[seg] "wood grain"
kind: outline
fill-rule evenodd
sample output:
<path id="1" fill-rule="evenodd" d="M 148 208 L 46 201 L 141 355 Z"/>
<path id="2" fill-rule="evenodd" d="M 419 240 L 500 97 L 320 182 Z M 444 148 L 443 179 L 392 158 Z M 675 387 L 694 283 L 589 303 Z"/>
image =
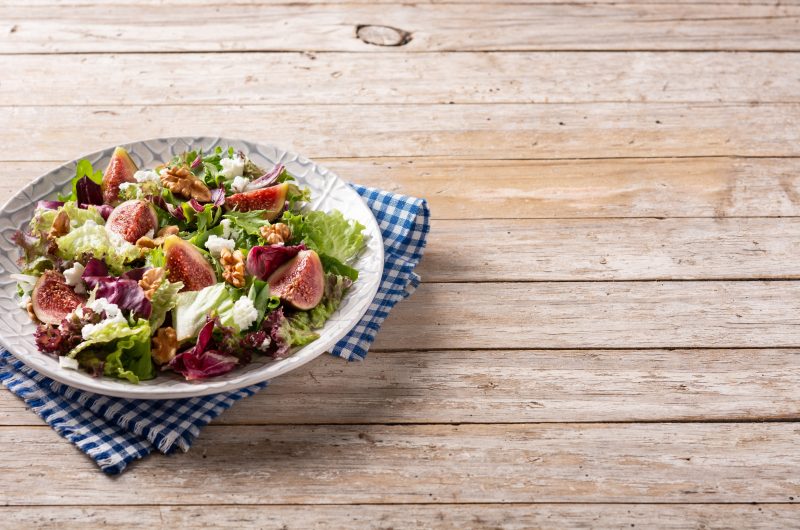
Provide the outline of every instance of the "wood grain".
<path id="1" fill-rule="evenodd" d="M 789 5 L 561 4 L 529 5 L 514 3 L 447 5 L 418 4 L 392 5 L 316 5 L 311 9 L 298 4 L 229 6 L 225 3 L 194 5 L 189 18 L 185 6 L 163 5 L 146 10 L 131 4 L 74 6 L 64 10 L 46 6 L 0 6 L 0 53 L 128 52 L 245 51 L 362 51 L 383 52 L 471 50 L 476 51 L 499 50 L 773 50 L 800 50 L 800 38 L 797 31 L 798 7 Z M 375 46 L 359 39 L 355 32 L 360 25 L 388 26 L 408 33 L 412 39 L 404 46 Z M 197 31 L 197 21 L 203 21 L 203 31 Z"/>
<path id="2" fill-rule="evenodd" d="M 327 355 L 289 374 L 274 379 L 266 390 L 237 404 L 214 422 L 218 425 L 278 425 L 317 424 L 586 422 L 677 421 L 781 421 L 800 418 L 796 389 L 800 386 L 800 349 L 739 350 L 692 349 L 688 350 L 492 350 L 372 352 L 364 363 L 348 363 Z M 42 421 L 6 389 L 0 390 L 0 425 L 42 425 Z"/>
<path id="3" fill-rule="evenodd" d="M 196 504 L 397 503 L 542 502 L 787 502 L 800 496 L 800 458 L 796 450 L 797 424 L 672 424 L 559 424 L 428 426 L 305 426 L 207 427 L 188 454 L 170 457 L 156 456 L 138 464 L 132 472 L 112 480 L 97 471 L 95 464 L 76 449 L 68 448 L 52 429 L 25 427 L 0 428 L 0 471 L 5 477 L 12 473 L 16 480 L 6 482 L 0 494 L 0 504 L 89 505 L 101 497 L 106 505 L 149 504 L 184 505 L 189 497 Z"/>
<path id="4" fill-rule="evenodd" d="M 535 348 L 748 347 L 800 347 L 800 283 L 791 281 L 755 281 L 727 282 L 716 282 L 476 283 L 422 284 L 414 295 L 397 306 L 387 320 L 374 346 L 378 349 Z"/>
<path id="5" fill-rule="evenodd" d="M 349 159 L 317 158 L 318 162 L 330 168 L 349 181 L 428 199 L 433 219 L 617 218 L 654 217 L 800 216 L 800 160 L 776 158 L 711 158 L 555 160 L 478 160 L 465 158 L 381 157 Z M 8 162 L 3 164 L 0 182 L 0 196 L 8 196 L 35 178 L 67 160 L 60 159 L 50 162 Z M 84 147 L 68 156 L 77 157 L 89 150 Z"/>
<path id="6" fill-rule="evenodd" d="M 799 102 L 796 77 L 774 73 L 800 71 L 800 53 L 607 53 L 544 52 L 388 54 L 378 62 L 372 53 L 283 53 L 63 55 L 55 62 L 49 55 L 0 56 L 0 70 L 16 73 L 0 82 L 0 105 L 152 105 L 249 104 L 291 105 L 321 104 L 496 103 L 695 102 Z M 74 83 L 76 72 L 104 82 L 87 84 Z M 48 83 L 33 83 L 29 81 L 45 74 Z M 203 71 L 203 83 L 198 83 L 198 71 Z"/>
<path id="7" fill-rule="evenodd" d="M 600 103 L 591 105 L 524 105 L 520 104 L 367 106 L 338 105 L 272 106 L 227 106 L 29 107 L 0 107 L 0 141 L 5 147 L 1 156 L 6 159 L 70 159 L 77 153 L 91 152 L 105 146 L 148 137 L 186 134 L 227 136 L 277 143 L 311 157 L 448 156 L 501 159 L 726 156 L 800 156 L 800 104 L 672 104 Z M 30 134 L 20 135 L 19 130 L 31 130 Z M 31 131 L 32 123 L 41 124 Z"/>
<path id="8" fill-rule="evenodd" d="M 149 527 L 166 529 L 190 527 L 225 528 L 234 525 L 267 528 L 303 529 L 356 528 L 384 530 L 389 526 L 396 528 L 468 528 L 478 530 L 523 530 L 553 528 L 611 528 L 656 527 L 672 530 L 701 528 L 726 529 L 748 528 L 766 530 L 791 526 L 800 516 L 800 507 L 789 505 L 644 505 L 629 504 L 601 505 L 525 504 L 521 505 L 479 504 L 472 505 L 452 504 L 433 505 L 413 504 L 403 505 L 285 506 L 217 506 L 165 506 L 7 507 L 0 507 L 0 516 L 10 525 L 17 528 L 32 526 L 41 529 L 83 529 L 89 526 L 112 527 L 116 529 Z"/>

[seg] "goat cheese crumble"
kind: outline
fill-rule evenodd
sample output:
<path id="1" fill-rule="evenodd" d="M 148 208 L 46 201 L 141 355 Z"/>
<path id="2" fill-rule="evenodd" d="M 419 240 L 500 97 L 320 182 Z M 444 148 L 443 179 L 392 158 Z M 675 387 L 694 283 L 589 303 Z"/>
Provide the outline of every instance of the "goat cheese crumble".
<path id="1" fill-rule="evenodd" d="M 150 181 L 160 183 L 160 179 L 158 174 L 152 170 L 140 170 L 135 172 L 133 176 L 136 181 L 140 183 Z"/>
<path id="2" fill-rule="evenodd" d="M 245 177 L 241 176 L 236 176 L 233 181 L 231 185 L 231 190 L 237 193 L 241 193 L 245 191 L 250 182 L 250 180 Z"/>
<path id="3" fill-rule="evenodd" d="M 87 293 L 82 277 L 85 268 L 80 262 L 75 262 L 72 266 L 63 272 L 67 285 L 72 286 L 75 292 L 79 294 Z"/>
<path id="4" fill-rule="evenodd" d="M 128 324 L 120 309 L 117 305 L 103 298 L 98 298 L 93 301 L 86 304 L 87 307 L 97 313 L 105 312 L 106 318 L 96 324 L 86 324 L 81 331 L 83 339 L 88 340 L 95 333 L 114 323 L 123 323 Z M 79 317 L 82 313 L 82 308 L 78 308 L 76 315 L 80 311 Z"/>
<path id="5" fill-rule="evenodd" d="M 224 238 L 214 235 L 210 235 L 208 239 L 205 244 L 206 247 L 211 254 L 213 256 L 218 258 L 220 255 L 223 248 L 226 248 L 232 252 L 235 247 L 235 242 L 232 240 Z"/>
<path id="6" fill-rule="evenodd" d="M 219 161 L 223 169 L 219 173 L 228 179 L 243 175 L 245 160 L 236 154 L 233 158 L 224 158 Z"/>
<path id="7" fill-rule="evenodd" d="M 258 311 L 249 297 L 243 296 L 236 301 L 232 309 L 232 316 L 235 324 L 242 330 L 248 329 L 258 317 Z"/>

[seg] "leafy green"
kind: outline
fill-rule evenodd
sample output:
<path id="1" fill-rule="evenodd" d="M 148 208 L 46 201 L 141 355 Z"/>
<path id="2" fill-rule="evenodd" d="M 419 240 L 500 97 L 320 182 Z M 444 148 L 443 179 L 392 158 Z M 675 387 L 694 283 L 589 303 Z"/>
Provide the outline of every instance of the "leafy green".
<path id="1" fill-rule="evenodd" d="M 317 251 L 320 255 L 324 254 L 345 264 L 359 253 L 364 245 L 363 231 L 365 227 L 356 221 L 347 219 L 337 209 L 330 212 L 312 211 L 304 214 L 284 213 L 283 220 L 290 227 L 293 240 L 301 240 L 310 248 Z"/>
<path id="2" fill-rule="evenodd" d="M 103 172 L 99 170 L 95 171 L 89 161 L 85 159 L 78 161 L 76 168 L 76 173 L 71 182 L 71 194 L 67 195 L 59 195 L 59 201 L 73 201 L 77 200 L 77 184 L 79 180 L 85 176 L 98 185 L 102 183 Z"/>
<path id="3" fill-rule="evenodd" d="M 332 274 L 326 274 L 325 279 L 325 290 L 321 302 L 315 307 L 308 311 L 312 327 L 317 328 L 321 328 L 330 317 L 338 308 L 344 295 L 352 284 L 352 281 L 348 278 Z"/>
<path id="4" fill-rule="evenodd" d="M 254 324 L 257 328 L 261 324 L 267 311 L 277 308 L 280 303 L 280 299 L 275 296 L 270 296 L 269 284 L 267 282 L 254 278 L 249 290 L 248 295 L 259 314 L 257 319 Z"/>
<path id="5" fill-rule="evenodd" d="M 79 364 L 87 368 L 96 369 L 100 362 L 104 363 L 103 371 L 105 375 L 128 380 L 133 383 L 137 383 L 141 380 L 151 379 L 156 377 L 151 358 L 150 341 L 151 329 L 147 320 L 140 319 L 134 326 L 130 326 L 124 319 L 120 319 L 98 329 L 70 352 L 69 356 L 78 359 Z"/>
<path id="6" fill-rule="evenodd" d="M 238 228 L 248 234 L 256 236 L 260 235 L 260 228 L 271 223 L 265 219 L 265 210 L 254 210 L 245 212 L 237 211 L 231 211 L 224 214 L 223 218 L 230 219 L 232 223 L 232 227 Z"/>
<path id="7" fill-rule="evenodd" d="M 322 263 L 324 271 L 333 274 L 346 277 L 353 281 L 357 280 L 359 275 L 358 270 L 342 263 L 337 259 L 322 253 L 320 259 Z"/>
<path id="8" fill-rule="evenodd" d="M 153 268 L 164 267 L 166 261 L 164 252 L 162 247 L 154 247 L 153 249 L 149 249 L 146 254 L 145 259 L 145 266 Z"/>
<path id="9" fill-rule="evenodd" d="M 169 282 L 165 278 L 156 290 L 151 297 L 152 310 L 149 321 L 152 332 L 154 332 L 164 323 L 167 312 L 171 310 L 176 306 L 178 294 L 184 285 L 182 282 Z"/>
<path id="10" fill-rule="evenodd" d="M 233 324 L 232 311 L 235 299 L 224 283 L 218 283 L 198 291 L 186 291 L 178 294 L 176 304 L 173 310 L 173 326 L 176 332 L 178 341 L 182 341 L 196 336 L 200 329 L 206 322 L 206 317 L 210 314 L 215 313 L 219 315 L 223 324 L 228 325 Z"/>
<path id="11" fill-rule="evenodd" d="M 98 211 L 96 207 L 92 205 L 85 209 L 79 208 L 75 201 L 69 201 L 55 210 L 38 208 L 30 222 L 29 226 L 31 233 L 36 236 L 46 235 L 51 229 L 57 215 L 63 211 L 69 216 L 71 229 L 78 228 L 90 220 L 97 224 L 101 225 L 105 223 L 103 218 Z"/>
<path id="12" fill-rule="evenodd" d="M 297 347 L 304 346 L 319 338 L 319 334 L 312 330 L 315 326 L 312 323 L 308 312 L 299 312 L 287 318 L 281 327 L 279 332 L 284 338 L 287 343 L 292 347 Z"/>
<path id="13" fill-rule="evenodd" d="M 124 272 L 124 264 L 139 258 L 139 248 L 118 237 L 113 237 L 106 231 L 105 227 L 90 220 L 56 240 L 59 256 L 64 259 L 77 259 L 83 255 L 90 254 L 94 257 L 105 261 L 111 271 L 118 275 Z"/>

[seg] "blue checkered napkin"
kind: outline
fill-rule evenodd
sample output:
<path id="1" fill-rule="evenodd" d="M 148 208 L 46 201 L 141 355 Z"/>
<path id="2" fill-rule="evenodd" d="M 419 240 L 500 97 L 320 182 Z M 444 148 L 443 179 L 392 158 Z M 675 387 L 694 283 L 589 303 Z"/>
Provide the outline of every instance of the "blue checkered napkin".
<path id="1" fill-rule="evenodd" d="M 59 433 L 96 461 L 102 470 L 110 474 L 120 474 L 129 463 L 145 456 L 155 450 L 168 454 L 177 449 L 187 451 L 202 428 L 239 400 L 252 395 L 265 387 L 266 383 L 227 393 L 176 400 L 133 400 L 107 397 L 75 389 L 49 379 L 26 367 L 9 353 L 0 351 L 0 383 L 24 400 L 31 409 Z M 420 280 L 414 269 L 420 260 L 429 228 L 429 212 L 425 201 L 360 186 L 353 186 L 367 202 L 377 219 L 384 239 L 385 251 L 385 268 L 379 291 L 362 321 L 331 350 L 333 354 L 352 361 L 364 358 L 382 323 L 396 303 L 413 292 Z"/>

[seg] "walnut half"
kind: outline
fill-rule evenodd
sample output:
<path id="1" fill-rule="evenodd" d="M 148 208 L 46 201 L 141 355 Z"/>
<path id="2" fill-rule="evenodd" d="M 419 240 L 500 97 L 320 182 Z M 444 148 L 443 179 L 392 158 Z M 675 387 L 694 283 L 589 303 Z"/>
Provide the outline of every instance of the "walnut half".
<path id="1" fill-rule="evenodd" d="M 165 275 L 165 269 L 160 267 L 145 270 L 142 279 L 138 282 L 144 291 L 146 298 L 151 299 L 153 295 L 163 282 Z"/>
<path id="2" fill-rule="evenodd" d="M 172 192 L 188 198 L 193 198 L 201 202 L 211 202 L 211 194 L 209 188 L 186 167 L 178 166 L 166 168 L 162 173 L 160 177 L 163 186 L 167 188 Z"/>
<path id="3" fill-rule="evenodd" d="M 259 231 L 263 239 L 269 244 L 279 244 L 284 243 L 291 238 L 291 231 L 288 225 L 281 223 L 276 223 L 274 224 L 262 226 Z"/>
<path id="4" fill-rule="evenodd" d="M 164 327 L 159 329 L 156 335 L 152 340 L 152 347 L 151 354 L 153 359 L 157 364 L 161 365 L 169 363 L 175 357 L 177 349 L 177 336 L 175 330 L 171 327 Z"/>
<path id="5" fill-rule="evenodd" d="M 240 288 L 245 286 L 245 270 L 244 257 L 241 251 L 237 249 L 233 252 L 226 248 L 223 248 L 220 253 L 220 262 L 223 267 L 223 279 L 235 287 Z"/>

